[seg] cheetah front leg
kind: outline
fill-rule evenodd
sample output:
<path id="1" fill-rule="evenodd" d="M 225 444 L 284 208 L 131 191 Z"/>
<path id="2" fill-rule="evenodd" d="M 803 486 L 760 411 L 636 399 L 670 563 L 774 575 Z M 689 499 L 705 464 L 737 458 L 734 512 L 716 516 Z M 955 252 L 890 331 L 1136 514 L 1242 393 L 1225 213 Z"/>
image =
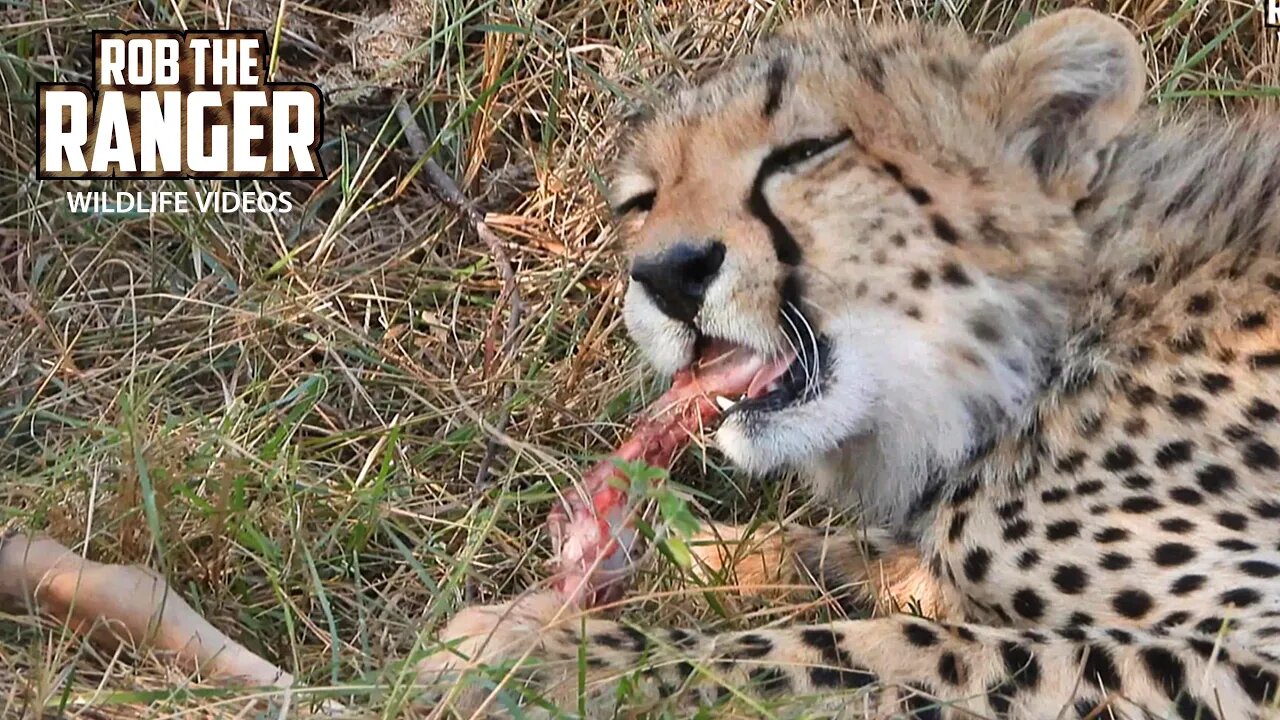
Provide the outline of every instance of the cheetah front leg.
<path id="1" fill-rule="evenodd" d="M 714 634 L 684 630 L 652 630 L 564 611 L 555 594 L 541 594 L 502 606 L 465 609 L 449 626 L 442 641 L 448 647 L 421 664 L 419 678 L 430 686 L 450 689 L 453 707 L 493 707 L 499 692 L 518 690 L 512 697 L 535 698 L 597 717 L 611 713 L 622 681 L 636 693 L 627 702 L 675 703 L 681 707 L 740 704 L 753 715 L 764 709 L 785 716 L 816 712 L 842 717 L 999 718 L 1038 720 L 1045 718 L 1164 717 L 1210 720 L 1233 718 L 1280 718 L 1274 702 L 1280 670 L 1244 649 L 1219 647 L 1209 639 L 1094 628 L 1047 634 L 964 624 L 951 625 L 907 615 L 807 626 Z"/>
<path id="2" fill-rule="evenodd" d="M 928 572 L 916 547 L 901 544 L 885 531 L 876 528 L 812 527 L 770 524 L 748 527 L 710 523 L 692 539 L 691 547 L 697 561 L 694 571 L 705 584 L 729 588 L 744 595 L 778 595 L 797 588 L 816 587 L 849 612 L 856 606 L 882 614 L 910 609 L 934 620 L 958 616 L 958 602 L 951 589 L 939 582 L 935 573 Z"/>

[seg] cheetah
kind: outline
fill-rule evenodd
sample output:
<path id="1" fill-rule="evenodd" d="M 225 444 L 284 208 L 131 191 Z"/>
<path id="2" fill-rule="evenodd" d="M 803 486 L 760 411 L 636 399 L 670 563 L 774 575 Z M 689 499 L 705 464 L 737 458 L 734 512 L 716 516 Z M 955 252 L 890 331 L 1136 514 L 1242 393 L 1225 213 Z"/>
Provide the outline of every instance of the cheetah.
<path id="1" fill-rule="evenodd" d="M 766 698 L 813 699 L 804 711 L 819 716 L 953 718 L 1280 718 L 1280 209 L 1280 147 L 1264 119 L 1175 118 L 1142 107 L 1146 74 L 1138 43 L 1120 23 L 1091 10 L 1073 8 L 1037 20 L 989 49 L 955 29 L 915 24 L 871 27 L 826 19 L 789 28 L 697 86 L 666 99 L 638 128 L 610 190 L 632 263 L 624 313 L 630 334 L 656 370 L 671 373 L 693 362 L 707 338 L 732 343 L 769 358 L 791 350 L 797 358 L 779 387 L 729 408 L 714 440 L 731 462 L 754 474 L 795 469 L 817 498 L 857 512 L 862 528 L 780 526 L 746 552 L 733 552 L 733 528 L 702 559 L 760 582 L 809 582 L 851 607 L 919 609 L 812 625 L 715 633 L 691 628 L 645 628 L 599 614 L 570 612 L 553 594 L 532 594 L 503 605 L 465 609 L 443 630 L 442 649 L 418 666 L 423 682 L 454 682 L 479 665 L 498 667 L 566 710 L 606 716 L 619 679 L 689 708 L 726 703 L 755 716 Z M 490 684 L 458 682 L 449 698 L 460 705 L 495 705 Z"/>

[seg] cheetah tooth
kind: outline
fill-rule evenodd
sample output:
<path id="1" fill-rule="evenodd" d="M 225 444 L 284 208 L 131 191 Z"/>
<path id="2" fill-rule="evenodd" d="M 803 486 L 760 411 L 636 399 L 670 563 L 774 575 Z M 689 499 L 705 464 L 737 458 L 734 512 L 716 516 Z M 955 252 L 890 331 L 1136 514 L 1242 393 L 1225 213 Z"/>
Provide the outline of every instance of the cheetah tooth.
<path id="1" fill-rule="evenodd" d="M 725 396 L 715 396 L 714 400 L 716 404 L 722 411 L 727 412 L 736 406 L 737 402 Z"/>

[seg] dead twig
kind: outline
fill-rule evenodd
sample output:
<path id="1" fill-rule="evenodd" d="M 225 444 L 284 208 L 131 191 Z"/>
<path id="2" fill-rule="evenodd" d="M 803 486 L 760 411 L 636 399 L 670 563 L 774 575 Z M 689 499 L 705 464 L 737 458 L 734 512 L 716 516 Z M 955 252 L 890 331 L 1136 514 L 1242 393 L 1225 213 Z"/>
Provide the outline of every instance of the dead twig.
<path id="1" fill-rule="evenodd" d="M 497 362 L 506 358 L 514 347 L 523 307 L 514 269 L 502 240 L 485 223 L 485 214 L 462 191 L 457 184 L 434 160 L 427 156 L 430 145 L 415 119 L 412 110 L 402 97 L 396 100 L 395 107 L 396 116 L 403 128 L 403 134 L 412 151 L 420 160 L 428 190 L 439 200 L 461 216 L 486 246 L 499 270 L 502 280 L 502 288 L 491 312 L 490 323 L 483 340 L 484 356 L 483 372 L 486 378 L 490 376 Z M 490 434 L 476 477 L 477 486 L 488 480 L 492 464 L 496 456 L 498 443 Z M 509 420 L 509 405 L 514 392 L 509 382 L 504 389 L 496 428 L 501 434 Z M 504 307 L 509 309 L 505 326 L 498 322 Z M 499 326 L 504 327 L 500 344 L 494 339 Z"/>

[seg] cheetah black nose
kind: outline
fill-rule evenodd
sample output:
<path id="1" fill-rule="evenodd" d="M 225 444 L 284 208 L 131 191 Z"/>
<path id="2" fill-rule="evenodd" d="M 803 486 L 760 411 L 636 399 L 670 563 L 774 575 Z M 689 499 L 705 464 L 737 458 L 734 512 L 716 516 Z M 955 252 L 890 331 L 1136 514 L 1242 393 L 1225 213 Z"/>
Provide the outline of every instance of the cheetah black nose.
<path id="1" fill-rule="evenodd" d="M 631 278 L 642 285 L 661 311 L 673 318 L 690 324 L 701 307 L 706 290 L 719 272 L 725 256 L 725 246 L 717 240 L 700 244 L 682 242 L 654 254 L 636 257 L 632 262 Z"/>

